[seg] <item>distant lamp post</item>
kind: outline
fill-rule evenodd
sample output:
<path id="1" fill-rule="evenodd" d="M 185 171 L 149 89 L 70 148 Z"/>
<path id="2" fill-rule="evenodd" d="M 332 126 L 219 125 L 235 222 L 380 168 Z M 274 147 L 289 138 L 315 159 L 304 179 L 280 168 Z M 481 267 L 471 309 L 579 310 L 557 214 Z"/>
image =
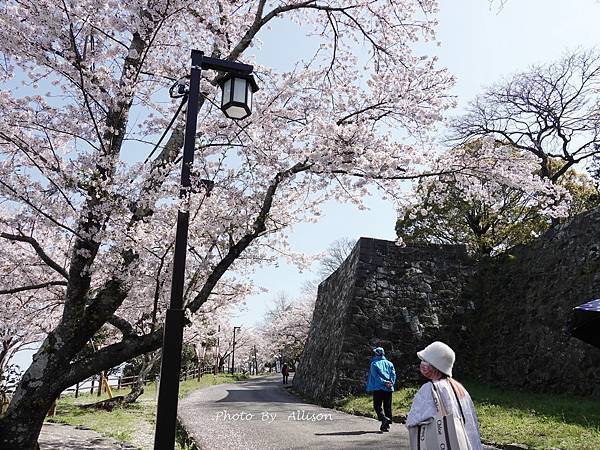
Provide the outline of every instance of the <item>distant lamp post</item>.
<path id="1" fill-rule="evenodd" d="M 201 70 L 215 70 L 225 74 L 221 82 L 223 91 L 221 108 L 228 117 L 235 119 L 243 119 L 251 114 L 252 94 L 259 89 L 252 77 L 253 66 L 204 56 L 201 51 L 191 50 L 191 68 L 189 90 L 180 84 L 174 85 L 170 91 L 173 96 L 188 96 L 182 166 L 180 196 L 183 201 L 178 212 L 170 305 L 166 312 L 163 341 L 160 379 L 154 447 L 155 450 L 174 450 L 182 346 L 184 322 L 185 318 L 183 300 L 184 281 L 189 221 L 189 206 L 186 200 L 191 189 L 191 170 L 194 156 L 200 88 Z M 212 186 L 206 183 L 207 194 Z M 177 87 L 177 94 L 172 90 Z"/>
<path id="2" fill-rule="evenodd" d="M 251 114 L 252 108 L 252 99 L 253 93 L 257 91 L 258 87 L 253 77 L 251 76 L 236 75 L 229 73 L 220 82 L 222 92 L 221 109 L 228 118 L 239 120 L 247 117 Z"/>
<path id="3" fill-rule="evenodd" d="M 232 355 L 231 374 L 234 374 L 235 368 L 235 354 L 236 338 L 235 340 L 236 330 L 241 330 L 241 327 L 235 327 L 234 325 L 233 332 L 233 340 Z"/>

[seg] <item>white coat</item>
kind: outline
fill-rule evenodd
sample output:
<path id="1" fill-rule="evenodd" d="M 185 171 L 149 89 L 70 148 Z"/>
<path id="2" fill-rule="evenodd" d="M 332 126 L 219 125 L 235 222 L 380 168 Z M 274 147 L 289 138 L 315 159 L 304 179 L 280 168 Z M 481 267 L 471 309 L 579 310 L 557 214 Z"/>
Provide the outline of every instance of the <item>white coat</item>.
<path id="1" fill-rule="evenodd" d="M 417 449 L 418 429 L 417 425 L 428 421 L 435 416 L 437 412 L 433 395 L 431 381 L 421 387 L 414 397 L 412 405 L 407 418 L 406 425 L 409 431 L 411 449 Z M 464 396 L 460 398 L 460 404 L 465 417 L 465 427 L 471 450 L 482 450 L 478 421 L 474 405 L 470 396 L 466 390 Z M 460 417 L 461 411 L 457 403 L 457 399 L 449 382 L 446 378 L 435 382 L 439 393 L 447 411 L 452 413 Z"/>

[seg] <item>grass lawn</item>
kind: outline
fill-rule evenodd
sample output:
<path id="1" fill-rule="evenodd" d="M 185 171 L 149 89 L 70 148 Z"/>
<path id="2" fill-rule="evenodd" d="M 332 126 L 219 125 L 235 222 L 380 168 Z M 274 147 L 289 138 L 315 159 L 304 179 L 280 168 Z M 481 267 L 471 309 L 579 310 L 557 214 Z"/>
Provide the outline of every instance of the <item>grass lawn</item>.
<path id="1" fill-rule="evenodd" d="M 100 433 L 118 440 L 129 442 L 141 448 L 153 448 L 156 407 L 156 384 L 152 383 L 145 386 L 145 391 L 136 403 L 120 408 L 116 408 L 110 412 L 89 408 L 83 408 L 82 405 L 91 404 L 108 397 L 104 394 L 100 397 L 95 394 L 80 394 L 77 399 L 72 395 L 61 397 L 59 401 L 55 417 L 45 419 L 49 422 L 62 423 L 74 426 L 84 426 Z M 235 375 L 221 374 L 216 377 L 212 375 L 204 375 L 199 381 L 195 379 L 180 382 L 179 399 L 185 396 L 193 390 L 213 385 L 238 381 L 246 379 L 243 375 Z M 113 396 L 125 395 L 129 392 L 129 388 L 118 390 L 113 390 Z"/>
<path id="2" fill-rule="evenodd" d="M 535 449 L 559 448 L 564 449 L 600 449 L 600 401 L 569 395 L 540 394 L 507 390 L 473 382 L 464 382 L 465 386 L 473 398 L 479 418 L 482 438 L 485 442 L 494 443 L 500 446 L 512 443 L 519 443 Z M 364 395 L 345 399 L 339 402 L 338 408 L 349 413 L 374 417 L 371 396 Z M 417 387 L 406 387 L 395 393 L 393 399 L 394 421 L 402 421 L 408 412 Z"/>

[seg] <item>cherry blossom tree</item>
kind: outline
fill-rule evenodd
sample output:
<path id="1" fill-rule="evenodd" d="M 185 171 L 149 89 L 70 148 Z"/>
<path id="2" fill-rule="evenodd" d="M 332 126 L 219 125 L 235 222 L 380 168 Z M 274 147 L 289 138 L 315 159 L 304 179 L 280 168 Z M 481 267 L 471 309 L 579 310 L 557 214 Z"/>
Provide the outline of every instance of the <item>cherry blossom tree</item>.
<path id="1" fill-rule="evenodd" d="M 248 327 L 242 326 L 237 331 L 235 337 L 235 372 L 242 371 L 243 373 L 250 372 L 256 364 L 258 370 L 263 367 L 266 360 L 265 356 L 263 339 L 259 332 L 253 327 Z M 227 349 L 233 352 L 233 345 Z M 232 339 L 231 344 L 234 343 Z"/>
<path id="2" fill-rule="evenodd" d="M 217 371 L 223 371 L 225 360 L 230 356 L 233 349 L 233 329 L 234 325 L 232 319 L 234 307 L 240 304 L 251 291 L 249 285 L 243 287 L 237 286 L 225 296 L 222 292 L 220 297 L 213 296 L 194 314 L 188 316 L 189 325 L 184 332 L 184 342 L 194 345 L 198 361 L 210 361 L 210 365 L 216 365 Z M 244 326 L 244 332 L 236 334 L 236 350 L 238 345 L 245 343 L 254 332 Z"/>
<path id="3" fill-rule="evenodd" d="M 316 257 L 318 263 L 317 278 L 305 281 L 297 298 L 292 298 L 284 291 L 278 293 L 273 300 L 271 308 L 266 312 L 260 332 L 261 340 L 259 344 L 264 355 L 271 361 L 280 358 L 294 364 L 299 360 L 310 329 L 315 303 L 317 299 L 319 284 L 336 270 L 346 259 L 357 242 L 349 238 L 343 237 L 333 241 L 323 253 Z"/>
<path id="4" fill-rule="evenodd" d="M 67 283 L 61 280 L 56 281 L 47 278 L 44 269 L 45 263 L 36 256 L 32 258 L 27 258 L 27 248 L 29 244 L 26 237 L 13 235 L 10 244 L 4 247 L 4 256 L 0 262 L 0 293 L 2 301 L 0 309 L 0 380 L 13 355 L 41 341 L 59 319 L 62 307 L 63 287 Z"/>
<path id="5" fill-rule="evenodd" d="M 298 361 L 303 350 L 309 332 L 316 299 L 316 292 L 306 292 L 299 298 L 293 300 L 283 293 L 279 294 L 272 308 L 266 313 L 264 324 L 261 330 L 263 338 L 263 349 L 269 360 L 280 359 L 292 365 Z"/>
<path id="6" fill-rule="evenodd" d="M 580 204 L 574 205 L 569 189 L 539 176 L 538 158 L 528 152 L 496 144 L 491 137 L 470 144 L 448 150 L 442 154 L 437 162 L 437 167 L 454 168 L 439 176 L 421 180 L 414 189 L 414 195 L 400 207 L 396 229 L 400 242 L 429 242 L 447 244 L 465 244 L 474 253 L 487 255 L 505 250 L 519 243 L 523 243 L 538 236 L 548 228 L 552 219 L 567 217 Z M 586 185 L 582 180 L 569 185 L 573 192 Z M 588 182 L 587 196 L 591 187 Z"/>
<path id="7" fill-rule="evenodd" d="M 393 181 L 421 175 L 424 151 L 415 145 L 452 102 L 446 91 L 453 79 L 430 56 L 413 53 L 413 42 L 434 40 L 435 0 L 307 0 L 279 2 L 159 0 L 147 1 L 90 1 L 8 0 L 0 6 L 0 237 L 9 246 L 2 254 L 2 268 L 13 274 L 11 285 L 2 280 L 2 306 L 28 295 L 50 322 L 45 339 L 18 386 L 7 412 L 0 420 L 0 448 L 33 449 L 47 409 L 61 391 L 80 380 L 162 345 L 162 316 L 168 296 L 176 211 L 179 206 L 177 170 L 184 133 L 182 110 L 186 102 L 171 103 L 165 95 L 172 83 L 188 73 L 190 48 L 204 49 L 210 56 L 253 63 L 248 51 L 260 52 L 260 40 L 277 39 L 267 29 L 274 20 L 285 18 L 318 40 L 314 51 L 290 70 L 278 71 L 254 64 L 260 85 L 253 116 L 242 122 L 228 121 L 213 105 L 218 74 L 205 71 L 201 88 L 203 93 L 193 170 L 197 184 L 187 200 L 191 215 L 188 264 L 186 268 L 186 308 L 192 316 L 209 301 L 227 298 L 247 285 L 244 275 L 259 264 L 268 264 L 288 251 L 285 230 L 295 222 L 316 220 L 321 202 L 332 197 L 359 203 L 371 179 Z M 81 351 L 106 323 L 115 329 L 114 339 L 91 355 Z M 209 196 L 203 178 L 214 186 Z M 402 129 L 402 140 L 394 131 Z"/>
<path id="8" fill-rule="evenodd" d="M 244 364 L 247 369 L 252 373 L 257 374 L 264 371 L 266 364 L 273 359 L 271 359 L 271 355 L 268 349 L 268 345 L 265 341 L 263 333 L 255 327 L 245 329 L 245 341 L 239 349 L 239 354 L 237 344 L 236 347 L 236 360 Z"/>

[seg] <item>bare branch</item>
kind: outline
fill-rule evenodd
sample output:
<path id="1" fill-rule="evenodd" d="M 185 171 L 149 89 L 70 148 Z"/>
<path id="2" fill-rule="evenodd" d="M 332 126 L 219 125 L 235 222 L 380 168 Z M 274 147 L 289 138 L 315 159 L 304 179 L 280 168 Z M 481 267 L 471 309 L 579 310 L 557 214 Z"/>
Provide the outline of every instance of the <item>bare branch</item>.
<path id="1" fill-rule="evenodd" d="M 555 183 L 576 163 L 600 153 L 600 115 L 597 111 L 600 83 L 600 54 L 594 51 L 572 52 L 556 62 L 543 66 L 534 66 L 527 71 L 516 75 L 507 81 L 489 88 L 469 105 L 467 114 L 453 121 L 450 142 L 464 144 L 483 137 L 490 137 L 521 150 L 532 153 L 540 158 L 541 176 Z"/>

